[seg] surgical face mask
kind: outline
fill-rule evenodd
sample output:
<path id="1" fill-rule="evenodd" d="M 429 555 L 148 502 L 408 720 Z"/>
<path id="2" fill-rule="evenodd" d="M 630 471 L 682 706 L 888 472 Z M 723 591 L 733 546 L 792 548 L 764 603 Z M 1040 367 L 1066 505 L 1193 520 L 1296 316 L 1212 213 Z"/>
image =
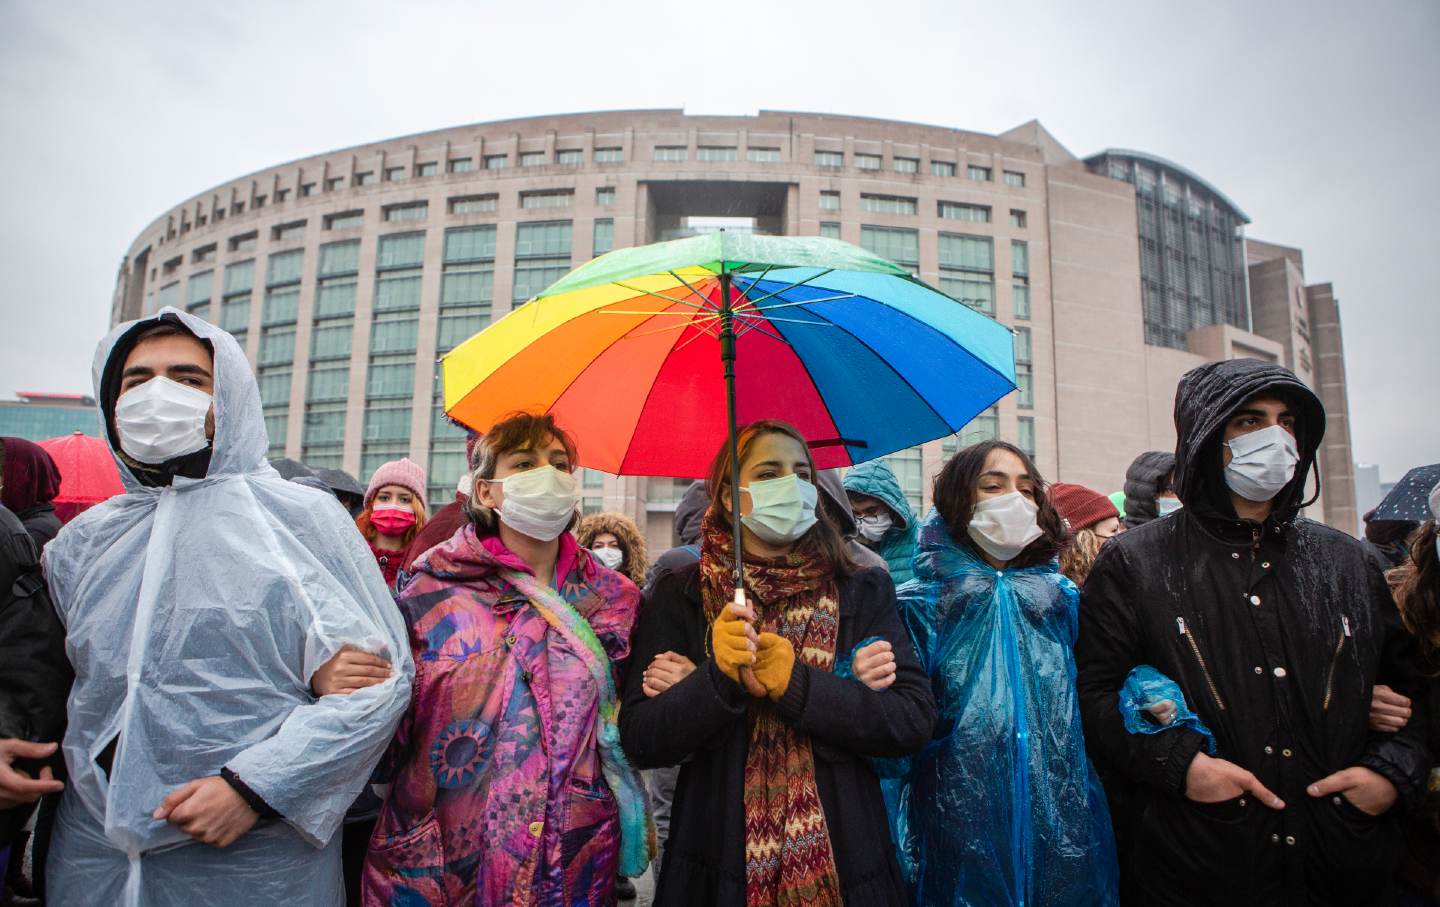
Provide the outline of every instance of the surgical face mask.
<path id="1" fill-rule="evenodd" d="M 866 541 L 873 543 L 877 542 L 893 527 L 893 521 L 890 515 L 886 513 L 876 513 L 868 516 L 856 516 L 855 520 L 860 534 Z"/>
<path id="2" fill-rule="evenodd" d="M 1265 502 L 1274 498 L 1293 478 L 1299 458 L 1298 448 L 1294 436 L 1281 426 L 1276 425 L 1237 437 L 1226 443 L 1232 454 L 1231 462 L 1224 467 L 1224 480 L 1232 492 L 1249 501 Z"/>
<path id="3" fill-rule="evenodd" d="M 624 559 L 624 553 L 621 549 L 612 547 L 600 547 L 591 549 L 592 555 L 605 567 L 612 570 L 618 570 Z"/>
<path id="4" fill-rule="evenodd" d="M 754 482 L 740 489 L 751 496 L 751 512 L 741 516 L 742 523 L 761 540 L 771 545 L 785 545 L 795 542 L 816 524 L 817 489 L 814 484 L 794 473 L 782 477 Z"/>
<path id="5" fill-rule="evenodd" d="M 500 520 L 512 529 L 534 539 L 547 542 L 557 538 L 570 526 L 580 499 L 574 476 L 549 465 L 515 474 L 498 481 L 504 489 L 504 500 L 498 512 Z"/>
<path id="6" fill-rule="evenodd" d="M 996 560 L 1006 562 L 1012 560 L 1033 542 L 1044 535 L 1037 523 L 1038 506 L 1017 491 L 996 497 L 981 500 L 976 503 L 968 529 L 969 536 L 978 546 Z"/>
<path id="7" fill-rule="evenodd" d="M 189 387 L 162 376 L 157 376 L 121 395 L 115 406 L 114 419 L 122 450 L 138 462 L 155 465 L 202 450 L 209 445 L 205 424 L 213 402 L 211 395 L 195 388 Z"/>
<path id="8" fill-rule="evenodd" d="M 1166 497 L 1157 499 L 1158 514 L 1163 517 L 1182 509 L 1183 505 L 1181 501 L 1177 498 Z"/>
<path id="9" fill-rule="evenodd" d="M 412 508 L 406 505 L 387 503 L 374 505 L 370 518 L 371 524 L 382 534 L 393 537 L 402 535 L 416 523 L 417 519 Z"/>

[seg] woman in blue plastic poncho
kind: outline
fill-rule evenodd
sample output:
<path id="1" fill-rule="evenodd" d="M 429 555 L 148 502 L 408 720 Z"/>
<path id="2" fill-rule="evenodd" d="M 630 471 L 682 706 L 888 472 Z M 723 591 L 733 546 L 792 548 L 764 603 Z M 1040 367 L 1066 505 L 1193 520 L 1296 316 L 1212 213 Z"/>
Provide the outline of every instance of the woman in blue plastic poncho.
<path id="1" fill-rule="evenodd" d="M 935 507 L 922 526 L 914 578 L 898 590 L 902 615 L 931 679 L 941 720 L 929 748 L 910 761 L 899 813 L 893 820 L 915 904 L 936 905 L 1101 905 L 1117 903 L 1117 874 L 1112 833 L 1102 791 L 1086 755 L 1077 705 L 1072 647 L 1076 638 L 1078 591 L 1057 572 L 1056 554 L 1066 538 L 1061 520 L 1044 493 L 1045 483 L 1028 457 L 1011 444 L 991 440 L 962 450 L 945 466 L 935 483 Z"/>

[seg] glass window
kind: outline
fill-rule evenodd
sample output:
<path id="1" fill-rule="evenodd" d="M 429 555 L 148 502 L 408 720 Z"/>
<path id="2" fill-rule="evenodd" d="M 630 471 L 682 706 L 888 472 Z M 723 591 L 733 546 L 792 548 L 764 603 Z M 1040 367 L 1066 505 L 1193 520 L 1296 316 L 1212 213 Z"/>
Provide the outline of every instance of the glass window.
<path id="1" fill-rule="evenodd" d="M 592 251 L 595 256 L 611 251 L 614 246 L 614 224 L 613 219 L 606 218 L 594 220 Z"/>
<path id="2" fill-rule="evenodd" d="M 991 223 L 991 207 L 985 206 L 946 201 L 938 201 L 938 214 L 939 218 L 981 223 Z"/>
<path id="3" fill-rule="evenodd" d="M 506 169 L 508 166 L 508 154 L 493 154 L 483 156 L 483 165 L 485 170 L 493 170 Z"/>
<path id="4" fill-rule="evenodd" d="M 385 180 L 389 182 L 400 181 L 406 180 L 409 176 L 408 169 L 402 166 L 400 167 L 394 167 L 386 168 L 384 172 Z"/>
<path id="5" fill-rule="evenodd" d="M 1027 216 L 1025 210 L 1015 209 L 1010 209 L 1010 222 L 1012 227 L 1020 229 L 1026 228 L 1027 224 Z"/>
<path id="6" fill-rule="evenodd" d="M 1018 409 L 1034 409 L 1033 376 L 1033 367 L 1029 364 L 1016 363 L 1016 388 L 1017 394 L 1016 403 Z"/>
<path id="7" fill-rule="evenodd" d="M 229 241 L 229 249 L 233 252 L 247 252 L 252 251 L 256 248 L 257 238 L 257 233 L 253 230 L 252 232 L 231 238 Z"/>
<path id="8" fill-rule="evenodd" d="M 270 366 L 291 363 L 294 358 L 296 329 L 293 324 L 288 326 L 265 328 L 262 332 L 257 362 L 262 366 Z M 265 398 L 262 381 L 262 402 L 268 404 L 274 402 L 288 402 L 289 373 L 287 369 L 285 376 L 284 399 L 270 400 Z"/>
<path id="9" fill-rule="evenodd" d="M 225 269 L 224 278 L 224 295 L 228 296 L 238 293 L 247 293 L 253 288 L 254 266 L 254 259 L 228 265 Z"/>
<path id="10" fill-rule="evenodd" d="M 822 210 L 840 210 L 840 193 L 837 191 L 823 191 L 819 193 L 819 208 Z"/>
<path id="11" fill-rule="evenodd" d="M 300 282 L 303 270 L 303 250 L 294 250 L 270 255 L 267 262 L 267 286 L 272 286 Z"/>
<path id="12" fill-rule="evenodd" d="M 428 213 L 428 202 L 421 202 L 387 206 L 383 210 L 383 217 L 386 222 L 415 221 L 425 220 Z"/>
<path id="13" fill-rule="evenodd" d="M 923 482 L 922 465 L 922 451 L 920 447 L 912 447 L 883 458 L 894 473 L 911 506 L 917 513 L 921 511 Z"/>
<path id="14" fill-rule="evenodd" d="M 944 233 L 939 235 L 939 263 L 942 268 L 947 267 L 986 272 L 993 272 L 993 247 L 991 238 Z"/>
<path id="15" fill-rule="evenodd" d="M 304 417 L 303 442 L 303 459 L 307 464 L 319 466 L 339 465 L 342 451 L 339 445 L 344 441 L 346 418 L 346 411 L 344 402 L 332 402 L 307 405 Z M 311 377 L 312 383 L 316 374 L 312 370 Z"/>
<path id="16" fill-rule="evenodd" d="M 697 147 L 697 160 L 704 161 L 737 161 L 737 148 L 732 146 L 702 146 Z"/>
<path id="17" fill-rule="evenodd" d="M 448 200 L 450 214 L 463 214 L 486 213 L 498 211 L 498 195 L 491 194 L 474 196 L 453 197 Z"/>
<path id="18" fill-rule="evenodd" d="M 569 256 L 571 247 L 571 223 L 567 221 L 552 221 L 548 222 L 523 223 L 516 226 L 516 257 L 539 256 Z"/>
<path id="19" fill-rule="evenodd" d="M 439 162 L 421 162 L 416 165 L 416 175 L 419 177 L 427 177 L 437 175 L 439 171 Z"/>
<path id="20" fill-rule="evenodd" d="M 249 320 L 250 298 L 248 294 L 234 299 L 228 298 L 222 301 L 219 326 L 224 330 L 234 334 L 242 333 L 247 329 Z"/>
<path id="21" fill-rule="evenodd" d="M 366 393 L 368 398 L 408 398 L 412 395 L 414 379 L 414 360 L 397 361 L 388 358 L 384 360 L 372 359 L 367 375 Z"/>
<path id="22" fill-rule="evenodd" d="M 598 187 L 595 192 L 595 202 L 597 206 L 604 207 L 608 207 L 613 205 L 615 201 L 615 187 Z"/>
<path id="23" fill-rule="evenodd" d="M 856 168 L 862 170 L 877 170 L 881 169 L 882 159 L 881 155 L 856 153 L 854 159 Z"/>
<path id="24" fill-rule="evenodd" d="M 1025 174 L 1021 172 L 1006 170 L 1003 174 L 1005 184 L 1014 187 L 1023 187 L 1026 185 L 1025 178 Z"/>
<path id="25" fill-rule="evenodd" d="M 197 248 L 192 254 L 192 263 L 203 263 L 213 261 L 216 254 L 216 245 L 212 243 L 205 246 Z"/>
<path id="26" fill-rule="evenodd" d="M 484 295 L 484 307 L 443 307 L 439 313 L 437 344 L 437 353 L 443 355 L 488 326 L 490 319 L 490 273 L 488 269 L 482 274 L 464 276 L 481 276 L 485 277 L 483 293 L 474 293 L 471 298 Z M 447 273 L 443 279 L 448 283 L 453 275 Z"/>
<path id="27" fill-rule="evenodd" d="M 608 147 L 606 148 L 595 148 L 593 155 L 594 163 L 600 164 L 617 163 L 624 162 L 623 149 L 618 147 Z"/>
<path id="28" fill-rule="evenodd" d="M 214 270 L 207 270 L 191 275 L 187 283 L 186 300 L 186 309 L 190 312 L 204 318 L 208 312 L 210 300 L 213 293 L 214 277 Z M 206 314 L 199 313 L 203 307 Z"/>
<path id="29" fill-rule="evenodd" d="M 1017 446 L 1028 455 L 1032 457 L 1036 455 L 1035 417 L 1022 416 L 1017 419 Z"/>
<path id="30" fill-rule="evenodd" d="M 931 172 L 933 176 L 948 177 L 952 177 L 956 175 L 956 167 L 955 163 L 946 161 L 937 161 L 931 160 Z"/>
<path id="31" fill-rule="evenodd" d="M 354 185 L 359 186 L 363 186 L 371 184 L 375 182 L 375 173 L 372 171 L 359 172 L 354 175 Z"/>
<path id="32" fill-rule="evenodd" d="M 315 317 L 319 318 L 350 315 L 355 311 L 357 278 L 354 274 L 332 278 L 323 278 L 318 282 L 315 309 Z"/>
<path id="33" fill-rule="evenodd" d="M 1028 255 L 1028 243 L 1016 240 L 1012 242 L 1012 286 L 1014 318 L 1028 320 L 1031 316 L 1031 309 Z"/>
<path id="34" fill-rule="evenodd" d="M 519 224 L 516 233 L 516 257 L 512 301 L 517 305 L 531 298 L 565 275 L 570 268 L 571 222 L 565 221 Z"/>
<path id="35" fill-rule="evenodd" d="M 292 284 L 268 289 L 266 293 L 262 315 L 262 323 L 268 325 L 289 323 L 293 324 L 297 319 L 300 295 L 299 285 Z"/>
<path id="36" fill-rule="evenodd" d="M 542 258 L 517 260 L 514 272 L 514 283 L 511 302 L 518 305 L 532 298 L 563 277 L 570 269 L 570 259 L 566 258 Z"/>
<path id="37" fill-rule="evenodd" d="M 561 165 L 576 166 L 583 164 L 584 158 L 584 153 L 582 149 L 559 149 L 556 154 L 556 163 Z"/>
<path id="38" fill-rule="evenodd" d="M 283 456 L 288 426 L 288 407 L 274 413 L 267 408 L 264 412 L 264 422 L 268 439 L 268 449 L 267 454 L 272 458 Z"/>
<path id="39" fill-rule="evenodd" d="M 963 427 L 958 434 L 947 437 L 942 443 L 942 453 L 947 460 L 960 449 L 982 442 L 998 438 L 998 407 L 992 406 L 978 415 Z"/>
<path id="40" fill-rule="evenodd" d="M 894 157 L 892 160 L 893 171 L 901 173 L 918 173 L 919 159 L 903 157 Z"/>
<path id="41" fill-rule="evenodd" d="M 941 291 L 976 310 L 993 317 L 995 312 L 994 299 L 993 247 L 991 238 L 942 233 L 938 236 Z"/>
<path id="42" fill-rule="evenodd" d="M 415 309 L 420 306 L 421 290 L 421 269 L 417 268 L 383 270 L 377 273 L 374 296 L 374 310 L 381 311 L 403 309 Z"/>
<path id="43" fill-rule="evenodd" d="M 1014 274 L 1018 276 L 1028 276 L 1029 272 L 1028 261 L 1028 245 L 1027 241 L 1012 240 L 1012 269 Z"/>
<path id="44" fill-rule="evenodd" d="M 353 319 L 344 319 L 317 323 L 313 329 L 310 358 L 312 362 L 325 359 L 349 359 L 353 334 Z"/>
<path id="45" fill-rule="evenodd" d="M 379 238 L 377 257 L 377 269 L 393 268 L 417 267 L 423 264 L 425 232 L 410 232 L 383 236 Z"/>
<path id="46" fill-rule="evenodd" d="M 342 213 L 325 216 L 325 229 L 330 230 L 339 230 L 354 229 L 363 226 L 364 218 L 363 211 L 351 211 Z"/>
<path id="47" fill-rule="evenodd" d="M 325 183 L 327 191 L 335 191 L 344 187 L 346 180 L 344 176 L 338 176 L 325 179 Z"/>
<path id="48" fill-rule="evenodd" d="M 320 255 L 319 276 L 324 277 L 358 272 L 359 240 L 348 240 L 340 242 L 328 243 L 320 247 Z"/>
<path id="49" fill-rule="evenodd" d="M 991 181 L 992 168 L 970 164 L 967 168 L 967 174 L 969 179 L 977 181 Z"/>
<path id="50" fill-rule="evenodd" d="M 547 163 L 545 151 L 531 151 L 529 152 L 521 152 L 519 156 L 519 162 L 521 167 L 530 167 L 541 166 Z"/>
<path id="51" fill-rule="evenodd" d="M 367 405 L 365 412 L 364 432 L 363 437 L 364 441 L 407 441 L 410 435 L 411 407 L 407 404 L 389 400 L 383 400 Z"/>
<path id="52" fill-rule="evenodd" d="M 299 239 L 303 237 L 306 221 L 301 221 L 275 226 L 272 231 L 272 239 L 278 242 L 284 242 Z"/>
<path id="53" fill-rule="evenodd" d="M 753 162 L 780 162 L 780 148 L 767 148 L 749 147 L 747 150 L 747 160 Z"/>
<path id="54" fill-rule="evenodd" d="M 521 208 L 529 210 L 538 209 L 548 209 L 570 207 L 573 202 L 574 191 L 570 189 L 550 190 L 520 193 Z"/>
<path id="55" fill-rule="evenodd" d="M 481 260 L 494 260 L 496 244 L 496 228 L 493 224 L 480 226 L 452 228 L 445 230 L 444 245 L 444 259 L 446 263 Z"/>
<path id="56" fill-rule="evenodd" d="M 837 222 L 821 222 L 819 226 L 819 235 L 826 238 L 837 239 L 841 239 L 841 225 Z"/>
<path id="57" fill-rule="evenodd" d="M 448 170 L 452 173 L 459 173 L 470 172 L 474 170 L 474 163 L 472 158 L 468 157 L 454 158 L 448 161 Z"/>
<path id="58" fill-rule="evenodd" d="M 407 352 L 414 352 L 418 344 L 418 319 L 412 316 L 403 318 L 377 318 L 371 327 L 370 350 L 371 354 Z"/>
<path id="59" fill-rule="evenodd" d="M 1027 327 L 1016 327 L 1014 331 L 1014 339 L 1015 359 L 1017 363 L 1024 363 L 1028 364 L 1032 362 L 1032 338 L 1031 329 Z"/>
<path id="60" fill-rule="evenodd" d="M 313 195 L 316 187 L 316 183 L 312 182 L 304 184 L 300 185 L 299 195 L 302 197 L 309 197 Z"/>
<path id="61" fill-rule="evenodd" d="M 180 299 L 180 285 L 178 280 L 159 288 L 156 298 L 156 309 L 168 306 L 177 307 Z"/>
<path id="62" fill-rule="evenodd" d="M 603 489 L 605 484 L 605 473 L 594 469 L 587 468 L 582 470 L 582 487 L 586 489 Z"/>
<path id="63" fill-rule="evenodd" d="M 686 161 L 688 158 L 688 148 L 685 146 L 656 146 L 654 149 L 654 155 L 653 159 L 656 161 Z"/>
<path id="64" fill-rule="evenodd" d="M 918 231 L 911 229 L 891 228 L 868 225 L 861 225 L 861 246 L 875 254 L 903 265 L 914 266 L 918 265 Z"/>
<path id="65" fill-rule="evenodd" d="M 862 211 L 874 213 L 880 213 L 900 215 L 914 215 L 917 211 L 917 200 L 913 198 L 881 195 L 861 194 L 860 198 Z"/>
<path id="66" fill-rule="evenodd" d="M 844 167 L 844 156 L 843 152 L 835 151 L 815 151 L 815 165 L 819 167 L 840 168 Z"/>

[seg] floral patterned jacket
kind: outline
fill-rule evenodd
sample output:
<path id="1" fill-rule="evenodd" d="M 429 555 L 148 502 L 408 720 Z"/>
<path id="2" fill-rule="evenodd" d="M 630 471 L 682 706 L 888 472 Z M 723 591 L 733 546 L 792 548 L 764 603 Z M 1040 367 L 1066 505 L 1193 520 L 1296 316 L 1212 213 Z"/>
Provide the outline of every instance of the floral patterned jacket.
<path id="1" fill-rule="evenodd" d="M 602 774 L 597 746 L 598 689 L 581 659 L 500 571 L 529 569 L 495 537 L 479 538 L 470 524 L 415 562 L 414 575 L 397 601 L 408 626 L 416 668 L 412 702 L 380 771 L 394 781 L 371 841 L 364 874 L 364 903 L 370 907 L 410 905 L 595 905 L 612 903 L 619 841 L 616 801 Z M 630 580 L 599 565 L 565 533 L 556 568 L 558 593 L 587 619 L 613 663 L 626 658 L 639 594 Z"/>

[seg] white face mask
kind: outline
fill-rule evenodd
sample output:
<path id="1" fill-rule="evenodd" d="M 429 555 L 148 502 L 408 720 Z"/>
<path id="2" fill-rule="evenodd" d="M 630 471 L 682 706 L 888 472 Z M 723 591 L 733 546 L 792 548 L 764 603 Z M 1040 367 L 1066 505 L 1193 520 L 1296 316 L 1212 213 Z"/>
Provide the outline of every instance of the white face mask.
<path id="1" fill-rule="evenodd" d="M 1166 516 L 1183 508 L 1182 502 L 1177 498 L 1166 497 L 1157 499 L 1157 507 L 1159 516 Z"/>
<path id="2" fill-rule="evenodd" d="M 206 436 L 205 423 L 213 402 L 212 395 L 158 375 L 121 395 L 115 406 L 114 419 L 122 450 L 138 462 L 153 465 L 202 450 L 211 443 Z"/>
<path id="3" fill-rule="evenodd" d="M 967 531 L 972 540 L 995 560 L 1006 562 L 1012 560 L 1043 534 L 1036 521 L 1038 506 L 1017 491 L 1003 495 L 978 501 Z"/>
<path id="4" fill-rule="evenodd" d="M 866 516 L 856 516 L 855 519 L 859 533 L 866 540 L 872 543 L 878 542 L 893 526 L 893 519 L 889 514 L 884 512 Z"/>
<path id="5" fill-rule="evenodd" d="M 793 473 L 779 478 L 752 482 L 748 488 L 742 486 L 741 490 L 750 494 L 752 506 L 750 513 L 742 516 L 742 523 L 761 540 L 773 545 L 785 545 L 795 542 L 816 524 L 817 489 L 813 484 Z"/>
<path id="6" fill-rule="evenodd" d="M 512 475 L 502 480 L 490 480 L 500 483 L 504 490 L 504 500 L 498 512 L 500 520 L 512 529 L 534 539 L 547 542 L 559 537 L 570 525 L 581 497 L 573 475 L 548 465 Z"/>
<path id="7" fill-rule="evenodd" d="M 605 547 L 591 549 L 592 555 L 605 567 L 612 570 L 618 570 L 624 559 L 624 552 L 619 548 Z"/>
<path id="8" fill-rule="evenodd" d="M 1298 448 L 1294 436 L 1281 426 L 1276 425 L 1237 437 L 1226 443 L 1232 454 L 1231 462 L 1224 467 L 1224 480 L 1232 492 L 1249 501 L 1265 502 L 1274 498 L 1293 478 L 1299 459 Z"/>

